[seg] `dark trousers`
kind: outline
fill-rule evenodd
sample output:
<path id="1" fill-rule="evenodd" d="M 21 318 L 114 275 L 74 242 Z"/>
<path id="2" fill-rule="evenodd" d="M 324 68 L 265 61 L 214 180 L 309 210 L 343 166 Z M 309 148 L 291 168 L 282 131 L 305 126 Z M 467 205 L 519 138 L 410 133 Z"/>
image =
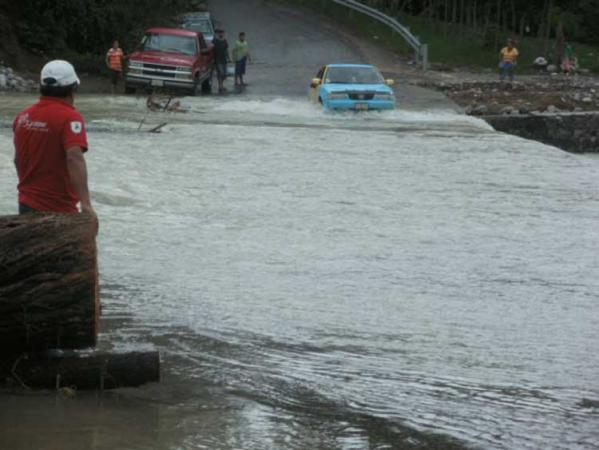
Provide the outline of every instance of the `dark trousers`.
<path id="1" fill-rule="evenodd" d="M 40 212 L 36 210 L 25 204 L 21 203 L 19 203 L 19 214 L 28 214 L 37 213 Z"/>
<path id="2" fill-rule="evenodd" d="M 235 76 L 237 77 L 244 76 L 246 72 L 246 69 L 247 57 L 245 57 L 235 62 Z"/>
<path id="3" fill-rule="evenodd" d="M 118 83 L 122 75 L 122 73 L 123 72 L 111 69 L 110 70 L 110 76 L 111 82 L 113 86 L 117 86 Z"/>

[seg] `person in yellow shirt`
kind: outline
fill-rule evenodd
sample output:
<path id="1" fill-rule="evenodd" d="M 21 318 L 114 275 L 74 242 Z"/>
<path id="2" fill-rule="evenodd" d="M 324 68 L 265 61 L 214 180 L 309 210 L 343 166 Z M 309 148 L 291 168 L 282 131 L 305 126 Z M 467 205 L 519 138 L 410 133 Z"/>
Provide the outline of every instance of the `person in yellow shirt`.
<path id="1" fill-rule="evenodd" d="M 500 80 L 504 81 L 507 75 L 510 82 L 513 82 L 514 76 L 514 69 L 517 64 L 519 53 L 517 49 L 514 45 L 514 41 L 512 39 L 508 39 L 507 46 L 501 49 L 500 54 L 500 61 L 499 65 L 500 73 Z"/>

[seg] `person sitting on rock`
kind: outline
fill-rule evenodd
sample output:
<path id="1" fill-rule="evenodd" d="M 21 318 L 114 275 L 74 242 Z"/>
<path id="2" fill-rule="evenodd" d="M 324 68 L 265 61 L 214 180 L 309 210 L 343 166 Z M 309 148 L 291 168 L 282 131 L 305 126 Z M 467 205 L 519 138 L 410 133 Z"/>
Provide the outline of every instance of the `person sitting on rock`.
<path id="1" fill-rule="evenodd" d="M 561 67 L 562 71 L 567 75 L 569 75 L 576 72 L 578 68 L 578 64 L 577 57 L 575 56 L 571 45 L 568 43 L 565 48 L 565 52 L 564 56 L 562 60 Z"/>

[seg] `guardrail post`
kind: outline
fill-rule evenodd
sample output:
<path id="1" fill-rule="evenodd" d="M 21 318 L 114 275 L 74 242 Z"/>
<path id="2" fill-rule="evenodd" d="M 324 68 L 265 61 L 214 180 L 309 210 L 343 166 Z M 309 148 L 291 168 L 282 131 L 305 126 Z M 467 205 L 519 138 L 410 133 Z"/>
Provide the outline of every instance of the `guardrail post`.
<path id="1" fill-rule="evenodd" d="M 424 71 L 428 70 L 428 65 L 429 67 L 428 60 L 428 45 L 426 44 L 422 44 L 420 48 L 422 70 Z"/>

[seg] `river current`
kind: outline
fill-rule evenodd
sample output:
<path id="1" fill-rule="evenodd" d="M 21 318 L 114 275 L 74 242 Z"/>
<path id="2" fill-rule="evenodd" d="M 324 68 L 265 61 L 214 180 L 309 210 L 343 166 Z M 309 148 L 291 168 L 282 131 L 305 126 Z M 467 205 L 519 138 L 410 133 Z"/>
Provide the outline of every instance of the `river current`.
<path id="1" fill-rule="evenodd" d="M 97 397 L 83 395 L 65 405 L 48 396 L 22 398 L 0 393 L 2 408 L 0 441 L 24 445 L 26 432 L 14 424 L 33 409 L 52 423 L 56 415 L 69 418 L 76 444 L 94 442 L 89 448 L 110 448 L 118 440 L 103 428 L 126 434 L 129 449 L 373 449 L 418 448 L 433 432 L 467 447 L 491 449 L 599 449 L 599 410 L 588 406 L 583 399 L 599 399 L 599 299 L 598 160 L 495 132 L 480 120 L 440 110 L 355 114 L 327 114 L 303 99 L 237 97 L 184 99 L 191 113 L 147 113 L 143 98 L 84 96 L 77 103 L 89 122 L 90 150 L 87 157 L 93 199 L 100 219 L 99 248 L 104 317 L 101 347 L 117 349 L 159 349 L 163 357 L 164 384 Z M 34 98 L 5 96 L 0 114 L 0 214 L 17 212 L 10 118 Z M 71 448 L 56 424 L 37 431 L 48 438 L 35 448 Z M 162 122 L 161 134 L 146 132 Z"/>

